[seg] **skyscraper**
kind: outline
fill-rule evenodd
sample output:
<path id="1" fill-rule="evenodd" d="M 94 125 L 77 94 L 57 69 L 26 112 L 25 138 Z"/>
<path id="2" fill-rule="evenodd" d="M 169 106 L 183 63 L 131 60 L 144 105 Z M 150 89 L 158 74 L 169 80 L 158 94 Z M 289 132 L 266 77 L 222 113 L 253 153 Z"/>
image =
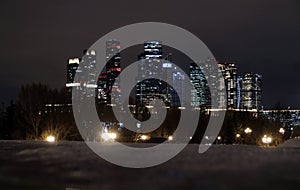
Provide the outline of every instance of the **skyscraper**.
<path id="1" fill-rule="evenodd" d="M 204 74 L 201 68 L 195 63 L 191 63 L 190 66 L 190 80 L 194 87 L 195 88 L 191 90 L 191 107 L 196 108 L 209 108 L 211 103 L 210 100 L 210 90 Z"/>
<path id="2" fill-rule="evenodd" d="M 83 52 L 84 56 L 80 59 L 76 58 L 69 59 L 67 67 L 67 80 L 66 87 L 72 87 L 77 86 L 80 88 L 84 87 L 85 90 L 81 90 L 81 95 L 85 95 L 88 97 L 96 97 L 99 103 L 111 103 L 111 98 L 115 98 L 114 99 L 114 103 L 120 102 L 121 92 L 118 82 L 117 78 L 121 71 L 120 62 L 120 42 L 114 40 L 110 40 L 106 42 L 106 55 L 105 59 L 107 64 L 106 65 L 105 70 L 101 72 L 97 78 L 96 63 L 96 50 L 84 50 Z M 83 71 L 86 75 L 79 75 L 78 81 L 74 81 L 75 75 L 77 73 L 82 73 Z M 112 91 L 114 93 L 113 97 L 111 95 Z"/>
<path id="3" fill-rule="evenodd" d="M 87 75 L 82 75 L 83 78 L 80 80 L 83 81 L 83 85 L 86 89 L 86 91 L 85 92 L 87 97 L 90 98 L 95 97 L 97 85 L 96 68 L 96 51 L 94 50 L 84 50 L 84 55 L 81 60 L 80 65 L 78 68 L 79 69 L 83 69 L 81 70 L 85 73 L 87 73 Z"/>
<path id="4" fill-rule="evenodd" d="M 110 103 L 114 102 L 115 103 L 119 103 L 120 101 L 121 96 L 121 92 L 119 84 L 117 78 L 121 71 L 120 59 L 120 42 L 116 40 L 110 40 L 106 41 L 106 77 L 104 75 L 100 76 L 100 80 L 99 83 L 103 89 L 103 90 L 107 92 L 107 102 Z M 104 84 L 104 79 L 106 78 L 106 87 L 103 87 L 105 86 L 100 84 Z M 114 94 L 114 96 L 112 96 L 112 91 Z"/>
<path id="5" fill-rule="evenodd" d="M 107 77 L 106 73 L 101 73 L 98 78 L 97 89 L 97 98 L 99 103 L 108 103 L 107 82 Z"/>
<path id="6" fill-rule="evenodd" d="M 246 110 L 250 110 L 254 109 L 261 110 L 262 108 L 262 75 L 258 74 L 248 73 L 244 73 L 242 78 L 241 99 L 241 108 Z"/>
<path id="7" fill-rule="evenodd" d="M 242 78 L 243 77 L 239 76 L 237 78 L 237 109 L 241 109 L 241 103 L 242 97 L 241 93 L 242 87 Z"/>
<path id="8" fill-rule="evenodd" d="M 71 58 L 68 60 L 67 69 L 67 78 L 66 87 L 71 87 L 80 85 L 79 83 L 74 81 L 76 72 L 77 72 L 77 69 L 79 65 L 80 60 L 78 59 L 80 58 Z"/>
<path id="9" fill-rule="evenodd" d="M 178 68 L 174 67 L 174 71 L 172 73 L 172 80 L 171 97 L 172 97 L 171 104 L 172 107 L 183 107 L 187 106 L 186 103 L 186 98 L 185 85 L 184 81 L 186 80 L 185 77 L 184 73 L 183 73 L 180 71 L 176 71 L 177 69 Z"/>
<path id="10" fill-rule="evenodd" d="M 224 78 L 225 86 L 227 94 L 226 98 L 227 106 L 228 109 L 235 109 L 238 107 L 237 104 L 237 68 L 236 63 L 228 63 L 224 62 L 226 63 L 218 63 L 218 66 L 221 71 Z"/>
<path id="11" fill-rule="evenodd" d="M 166 95 L 162 94 L 162 90 L 163 84 L 161 80 L 162 74 L 162 43 L 157 41 L 148 41 L 144 43 L 144 52 L 139 55 L 138 58 L 139 62 L 138 67 L 138 73 L 136 89 L 136 103 L 142 105 L 149 105 L 149 102 L 157 98 L 162 99 L 166 99 Z M 151 79 L 145 79 L 147 78 L 153 78 Z"/>
<path id="12" fill-rule="evenodd" d="M 162 59 L 162 43 L 159 41 L 147 41 L 145 42 L 144 43 L 144 53 L 145 59 Z"/>

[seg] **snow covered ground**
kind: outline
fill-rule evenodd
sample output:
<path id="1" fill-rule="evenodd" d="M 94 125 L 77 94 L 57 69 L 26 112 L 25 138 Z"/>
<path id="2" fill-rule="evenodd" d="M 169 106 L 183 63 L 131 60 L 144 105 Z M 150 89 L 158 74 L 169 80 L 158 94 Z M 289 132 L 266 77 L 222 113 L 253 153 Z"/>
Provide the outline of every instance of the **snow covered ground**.
<path id="1" fill-rule="evenodd" d="M 198 154 L 198 145 L 189 145 L 179 154 L 174 158 L 164 164 L 150 168 L 142 169 L 130 169 L 117 166 L 109 163 L 96 155 L 82 142 L 62 142 L 55 144 L 51 144 L 44 142 L 20 141 L 0 141 L 0 189 L 66 189 L 70 190 L 79 189 L 102 189 L 100 190 L 113 189 L 127 190 L 138 189 L 146 190 L 163 189 L 167 190 L 178 189 L 280 189 L 295 189 L 300 187 L 300 139 L 294 139 L 277 148 L 263 148 L 254 146 L 238 145 L 216 145 L 211 147 L 208 151 L 203 154 Z"/>

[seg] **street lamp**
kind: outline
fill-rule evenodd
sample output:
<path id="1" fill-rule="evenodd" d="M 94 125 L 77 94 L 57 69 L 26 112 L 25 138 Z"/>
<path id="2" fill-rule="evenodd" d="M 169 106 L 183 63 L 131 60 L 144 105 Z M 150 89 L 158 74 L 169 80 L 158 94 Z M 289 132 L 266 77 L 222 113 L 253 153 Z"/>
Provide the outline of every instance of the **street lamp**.
<path id="1" fill-rule="evenodd" d="M 50 143 L 55 142 L 55 137 L 52 135 L 50 135 L 46 137 L 46 141 L 48 142 L 52 142 Z"/>
<path id="2" fill-rule="evenodd" d="M 221 136 L 218 136 L 217 139 L 216 144 L 219 144 L 221 139 Z"/>
<path id="3" fill-rule="evenodd" d="M 240 138 L 242 136 L 240 134 L 236 134 L 236 138 Z"/>
<path id="4" fill-rule="evenodd" d="M 248 134 L 252 133 L 252 129 L 248 127 L 243 131 L 247 134 Z"/>
<path id="5" fill-rule="evenodd" d="M 117 138 L 117 134 L 115 133 L 113 133 L 105 132 L 101 134 L 102 139 L 105 141 L 113 141 Z"/>
<path id="6" fill-rule="evenodd" d="M 141 135 L 139 138 L 139 140 L 145 141 L 150 139 L 150 136 L 148 135 Z"/>
<path id="7" fill-rule="evenodd" d="M 272 141 L 272 138 L 270 136 L 264 135 L 262 139 L 262 142 L 268 146 Z"/>
<path id="8" fill-rule="evenodd" d="M 284 134 L 285 132 L 286 131 L 282 128 L 280 128 L 279 131 L 279 133 Z"/>

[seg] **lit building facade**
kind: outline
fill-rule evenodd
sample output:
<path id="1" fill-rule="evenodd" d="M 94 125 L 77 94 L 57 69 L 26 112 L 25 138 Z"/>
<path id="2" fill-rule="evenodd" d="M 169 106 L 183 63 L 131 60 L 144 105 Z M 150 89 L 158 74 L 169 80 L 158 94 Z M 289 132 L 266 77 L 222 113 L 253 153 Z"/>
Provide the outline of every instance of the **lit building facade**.
<path id="1" fill-rule="evenodd" d="M 194 87 L 191 91 L 191 107 L 196 108 L 210 108 L 211 101 L 210 100 L 211 96 L 210 95 L 210 90 L 206 79 L 202 69 L 195 63 L 191 63 L 190 66 L 190 78 L 191 82 Z"/>
<path id="2" fill-rule="evenodd" d="M 108 103 L 108 95 L 107 91 L 108 93 L 107 82 L 107 77 L 106 73 L 101 73 L 98 78 L 97 89 L 97 99 L 99 103 Z"/>
<path id="3" fill-rule="evenodd" d="M 80 65 L 78 68 L 78 69 L 82 69 L 83 72 L 88 74 L 81 77 L 86 77 L 81 80 L 82 82 L 83 80 L 83 88 L 84 86 L 86 90 L 85 91 L 87 97 L 90 98 L 94 98 L 96 93 L 97 84 L 96 69 L 96 51 L 94 50 L 84 50 L 84 55 L 81 60 Z"/>
<path id="4" fill-rule="evenodd" d="M 139 55 L 138 58 L 139 63 L 138 66 L 138 72 L 136 90 L 136 104 L 141 105 L 149 105 L 150 102 L 155 99 L 166 99 L 166 95 L 162 93 L 163 83 L 160 79 L 162 79 L 162 43 L 157 41 L 148 41 L 144 43 L 144 52 Z M 145 79 L 147 78 L 154 78 L 152 79 Z"/>
<path id="5" fill-rule="evenodd" d="M 262 108 L 262 75 L 260 74 L 248 73 L 244 73 L 242 77 L 241 97 L 241 109 L 248 110 L 254 110 L 252 109 L 261 110 Z"/>
<path id="6" fill-rule="evenodd" d="M 238 99 L 237 80 L 237 67 L 236 63 L 218 63 L 218 66 L 224 78 L 226 92 L 226 96 L 227 108 L 230 109 L 236 109 L 238 106 Z"/>
<path id="7" fill-rule="evenodd" d="M 67 69 L 67 78 L 66 87 L 68 88 L 76 86 L 78 86 L 81 84 L 79 83 L 74 81 L 75 79 L 75 75 L 77 71 L 78 73 L 79 62 L 80 64 L 80 59 L 78 58 L 71 58 L 68 60 Z"/>
<path id="8" fill-rule="evenodd" d="M 121 61 L 120 52 L 121 45 L 120 47 L 120 42 L 116 40 L 110 40 L 106 41 L 106 77 L 104 74 L 100 76 L 98 85 L 100 85 L 100 93 L 107 92 L 106 95 L 107 97 L 105 102 L 110 103 L 114 102 L 115 103 L 120 103 L 121 96 L 121 92 L 119 84 L 119 80 L 117 80 L 117 78 L 121 72 L 121 66 L 120 59 Z M 111 96 L 113 92 L 114 96 Z M 106 81 L 106 86 L 105 84 Z"/>
<path id="9" fill-rule="evenodd" d="M 241 109 L 241 103 L 242 97 L 241 93 L 242 87 L 242 78 L 243 77 L 239 76 L 237 78 L 237 109 Z"/>
<path id="10" fill-rule="evenodd" d="M 174 107 L 186 107 L 187 105 L 186 99 L 185 84 L 185 74 L 180 71 L 176 71 L 177 68 L 175 67 L 173 72 L 172 75 L 172 81 L 171 96 L 172 100 L 171 101 L 171 106 Z"/>

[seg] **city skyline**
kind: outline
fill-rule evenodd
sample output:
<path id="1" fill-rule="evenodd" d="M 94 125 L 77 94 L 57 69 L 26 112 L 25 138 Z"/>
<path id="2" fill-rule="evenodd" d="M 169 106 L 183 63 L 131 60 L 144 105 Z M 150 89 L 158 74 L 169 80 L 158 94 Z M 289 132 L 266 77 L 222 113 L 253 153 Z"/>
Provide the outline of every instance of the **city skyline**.
<path id="1" fill-rule="evenodd" d="M 178 65 L 173 62 L 173 52 L 168 52 L 167 56 L 163 57 L 165 53 L 165 46 L 162 41 L 151 40 L 143 42 L 143 52 L 136 55 L 138 60 L 137 71 L 136 84 L 135 88 L 131 89 L 131 104 L 149 106 L 149 103 L 155 99 L 159 99 L 163 101 L 166 106 L 174 108 L 184 108 L 187 106 L 192 108 L 211 109 L 211 94 L 217 94 L 218 107 L 233 110 L 238 110 L 259 111 L 263 110 L 262 99 L 262 75 L 251 72 L 246 72 L 241 75 L 237 74 L 238 67 L 236 63 L 224 62 L 217 62 L 212 58 L 207 58 L 203 61 L 197 61 L 201 66 L 190 60 L 189 70 L 185 71 L 180 68 L 183 64 Z M 105 57 L 106 65 L 104 70 L 102 70 L 98 76 L 95 68 L 100 60 L 96 59 L 97 55 L 97 50 L 90 49 L 83 51 L 83 57 L 69 58 L 67 65 L 66 86 L 69 92 L 83 88 L 90 88 L 95 89 L 87 96 L 95 97 L 98 103 L 110 105 L 120 105 L 124 99 L 120 86 L 119 73 L 127 67 L 122 65 L 122 46 L 118 39 L 110 39 L 105 42 L 106 53 Z M 208 85 L 207 78 L 211 73 L 212 66 L 216 62 L 219 71 L 213 78 L 218 79 L 211 82 L 212 86 Z M 194 87 L 190 92 L 186 92 L 184 84 L 184 80 L 189 80 Z M 80 76 L 75 79 L 75 74 L 80 74 L 85 71 L 91 76 L 85 79 Z M 216 91 L 218 89 L 225 89 L 224 94 Z M 224 86 L 219 79 L 221 75 L 224 79 Z"/>
<path id="2" fill-rule="evenodd" d="M 299 86 L 300 56 L 300 0 L 225 0 L 150 0 L 110 1 L 88 0 L 14 0 L 1 2 L 0 59 L 0 143 L 1 149 L 0 160 L 4 163 L 0 171 L 2 189 L 64 189 L 69 190 L 92 189 L 186 189 L 294 189 L 299 186 L 300 158 L 300 90 Z"/>
<path id="3" fill-rule="evenodd" d="M 7 2 L 3 4 L 3 31 L 1 49 L 1 60 L 3 68 L 1 72 L 1 94 L 0 99 L 7 102 L 11 99 L 16 99 L 21 85 L 36 82 L 42 82 L 52 87 L 59 88 L 63 87 L 65 82 L 65 63 L 68 57 L 73 57 L 80 54 L 83 48 L 87 48 L 102 35 L 114 29 L 131 23 L 147 21 L 159 21 L 174 24 L 189 30 L 202 40 L 212 52 L 218 61 L 236 62 L 239 66 L 239 73 L 250 71 L 263 74 L 264 80 L 263 105 L 267 108 L 272 108 L 279 100 L 285 107 L 300 108 L 300 91 L 298 87 L 299 80 L 297 72 L 300 68 L 300 62 L 297 53 L 299 49 L 299 21 L 300 16 L 298 2 L 294 1 L 283 2 L 279 1 L 251 1 L 246 2 L 232 1 L 220 2 L 216 7 L 214 2 L 197 2 L 181 5 L 175 2 L 167 1 L 157 4 L 155 15 L 143 14 L 143 10 L 138 8 L 140 3 L 133 1 L 134 6 L 123 9 L 118 8 L 113 16 L 107 17 L 109 9 L 98 11 L 96 7 L 111 7 L 114 3 L 93 1 L 85 2 L 72 2 L 72 6 L 67 2 L 48 1 L 43 3 L 33 0 L 18 2 Z M 122 7 L 126 7 L 126 2 L 118 2 Z M 180 12 L 185 12 L 185 15 L 177 19 Z M 196 18 L 192 23 L 190 18 Z M 30 7 L 34 4 L 35 8 Z"/>

